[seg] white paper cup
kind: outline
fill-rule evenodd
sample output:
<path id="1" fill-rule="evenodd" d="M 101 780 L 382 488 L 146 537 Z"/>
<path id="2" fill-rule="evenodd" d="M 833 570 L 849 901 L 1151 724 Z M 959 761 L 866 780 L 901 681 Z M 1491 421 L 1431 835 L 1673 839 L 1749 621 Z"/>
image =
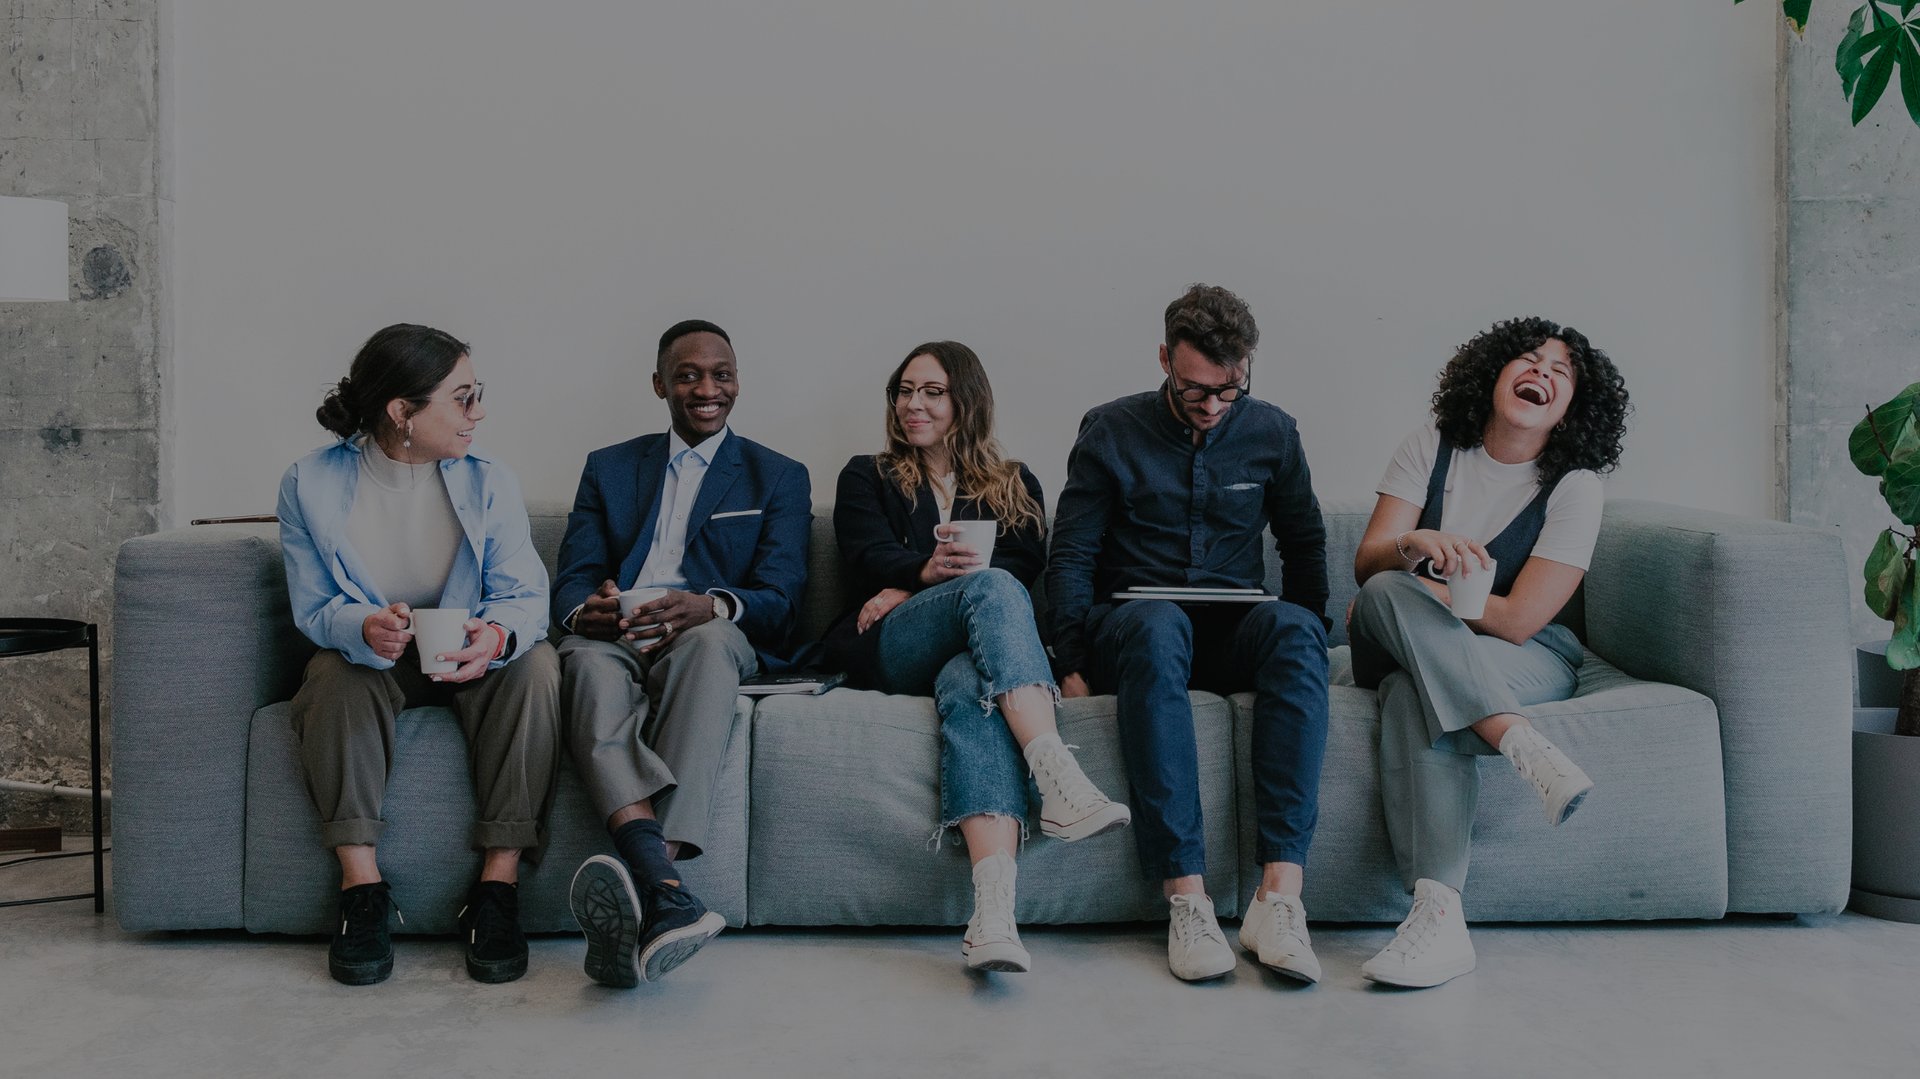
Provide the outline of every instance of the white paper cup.
<path id="1" fill-rule="evenodd" d="M 951 541 L 975 549 L 980 559 L 978 564 L 968 568 L 967 572 L 974 572 L 988 568 L 996 541 L 998 528 L 997 520 L 988 519 L 984 520 L 958 520 L 935 526 L 934 535 L 937 541 Z"/>
<path id="2" fill-rule="evenodd" d="M 438 608 L 434 609 L 415 609 L 410 612 L 409 625 L 419 657 L 422 674 L 442 674 L 454 672 L 460 666 L 452 661 L 435 660 L 435 656 L 459 651 L 466 646 L 465 622 L 471 617 L 468 609 Z"/>
<path id="3" fill-rule="evenodd" d="M 1469 557 L 1463 560 L 1463 565 L 1448 576 L 1450 610 L 1463 621 L 1483 617 L 1497 567 L 1497 561 L 1489 557 L 1487 565 L 1483 567 L 1477 558 Z"/>
<path id="4" fill-rule="evenodd" d="M 622 618 L 631 617 L 634 610 L 638 607 L 658 600 L 668 595 L 669 589 L 658 587 L 637 587 L 622 591 L 619 595 L 619 613 Z"/>

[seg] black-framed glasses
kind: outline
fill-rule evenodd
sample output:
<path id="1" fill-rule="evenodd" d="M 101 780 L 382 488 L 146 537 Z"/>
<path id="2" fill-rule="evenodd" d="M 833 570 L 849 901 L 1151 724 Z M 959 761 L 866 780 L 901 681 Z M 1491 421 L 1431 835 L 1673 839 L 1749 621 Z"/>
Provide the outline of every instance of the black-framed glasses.
<path id="1" fill-rule="evenodd" d="M 1170 388 L 1181 401 L 1188 403 L 1199 403 L 1210 397 L 1216 397 L 1224 403 L 1231 403 L 1250 391 L 1251 376 L 1250 371 L 1247 377 L 1239 383 L 1221 386 L 1199 385 L 1200 384 L 1182 386 L 1177 377 L 1170 374 L 1168 379 Z"/>
<path id="2" fill-rule="evenodd" d="M 473 408 L 481 403 L 484 390 L 484 383 L 476 380 L 464 394 L 457 393 L 450 398 L 454 404 L 462 410 L 463 414 L 470 418 Z"/>
<path id="3" fill-rule="evenodd" d="M 896 404 L 910 401 L 916 393 L 922 396 L 927 403 L 937 403 L 950 394 L 948 388 L 938 384 L 911 386 L 896 382 L 885 386 L 889 402 Z"/>

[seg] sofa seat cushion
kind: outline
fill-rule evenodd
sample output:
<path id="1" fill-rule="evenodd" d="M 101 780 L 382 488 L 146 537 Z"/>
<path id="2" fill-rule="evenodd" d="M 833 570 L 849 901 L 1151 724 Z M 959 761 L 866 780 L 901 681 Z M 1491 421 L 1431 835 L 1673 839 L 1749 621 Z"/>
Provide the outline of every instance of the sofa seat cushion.
<path id="1" fill-rule="evenodd" d="M 1597 786 L 1574 816 L 1557 828 L 1548 825 L 1532 788 L 1498 755 L 1477 758 L 1482 784 L 1474 835 L 1473 862 L 1462 901 L 1470 919 L 1520 921 L 1721 917 L 1727 909 L 1726 819 L 1718 716 L 1711 699 L 1679 687 L 1634 679 L 1588 652 L 1574 698 L 1529 708 L 1533 722 L 1591 776 Z M 1320 815 L 1303 895 L 1311 918 L 1334 921 L 1399 921 L 1409 905 L 1386 834 L 1378 772 L 1380 724 L 1374 692 L 1353 685 L 1331 687 L 1329 739 L 1321 780 Z M 1248 892 L 1257 878 L 1253 852 L 1250 756 L 1252 694 L 1229 697 L 1234 711 L 1240 773 L 1243 877 Z M 1341 647 L 1330 658 L 1330 670 L 1351 669 Z"/>
<path id="2" fill-rule="evenodd" d="M 443 707 L 404 710 L 397 719 L 394 760 L 382 812 L 388 825 L 380 845 L 380 862 L 406 923 L 393 928 L 408 933 L 449 933 L 457 931 L 457 915 L 479 867 L 479 854 L 467 846 L 476 806 L 464 736 L 454 714 Z M 339 874 L 334 856 L 320 845 L 319 818 L 304 784 L 288 701 L 260 708 L 253 716 L 248 757 L 243 915 L 249 931 L 306 934 L 332 933 Z M 607 833 L 563 749 L 554 805 L 549 817 L 550 840 L 539 866 L 521 865 L 522 925 L 529 932 L 577 932 L 567 901 L 572 874 L 588 855 L 613 852 Z M 743 697 L 736 712 L 721 773 L 711 845 L 702 856 L 682 864 L 688 886 L 735 927 L 746 923 L 747 748 L 751 708 Z"/>
<path id="3" fill-rule="evenodd" d="M 841 689 L 818 696 L 790 695 L 764 698 L 754 716 L 749 917 L 753 924 L 964 924 L 972 910 L 969 862 L 955 832 L 935 851 L 928 842 L 939 824 L 939 723 L 932 699 Z M 1068 845 L 1042 836 L 1031 813 L 1016 893 L 1022 925 L 1165 919 L 1167 910 L 1158 881 L 1143 878 L 1131 830 L 1119 830 Z M 1191 694 L 1200 765 L 1200 792 L 1211 859 L 1207 881 L 1223 916 L 1233 914 L 1236 893 L 1231 720 L 1225 701 L 1208 693 Z M 1057 715 L 1061 733 L 1092 780 L 1112 798 L 1129 797 L 1111 695 L 1064 701 Z"/>

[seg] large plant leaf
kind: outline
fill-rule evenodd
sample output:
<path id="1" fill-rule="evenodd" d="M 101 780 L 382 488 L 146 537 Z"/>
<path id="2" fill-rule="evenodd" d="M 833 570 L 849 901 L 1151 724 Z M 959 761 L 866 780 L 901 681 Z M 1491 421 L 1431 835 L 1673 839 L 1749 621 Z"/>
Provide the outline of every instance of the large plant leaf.
<path id="1" fill-rule="evenodd" d="M 1797 34 L 1804 34 L 1808 19 L 1811 0 L 1783 0 L 1783 12 Z"/>
<path id="2" fill-rule="evenodd" d="M 1858 470 L 1869 476 L 1879 476 L 1886 470 L 1892 448 L 1913 416 L 1915 402 L 1920 399 L 1920 383 L 1915 383 L 1904 389 L 1891 400 L 1870 410 L 1869 415 L 1858 423 L 1850 434 L 1848 447 L 1850 457 Z"/>
<path id="3" fill-rule="evenodd" d="M 1864 567 L 1865 581 L 1864 597 L 1867 605 L 1879 618 L 1891 620 L 1895 618 L 1900 597 L 1910 571 L 1910 565 L 1903 555 L 1904 545 L 1890 528 L 1880 534 L 1868 556 Z"/>
<path id="4" fill-rule="evenodd" d="M 1861 57 L 1865 51 L 1861 44 L 1866 28 L 1867 7 L 1863 6 L 1856 10 L 1849 21 L 1847 33 L 1843 37 L 1836 51 L 1835 68 L 1841 80 L 1843 96 L 1850 99 L 1864 69 Z"/>
<path id="5" fill-rule="evenodd" d="M 1873 46 L 1876 50 L 1866 62 L 1865 70 L 1855 87 L 1853 95 L 1852 122 L 1856 127 L 1872 109 L 1884 92 L 1894 69 L 1897 49 L 1891 46 L 1894 36 L 1902 32 L 1898 27 L 1883 28 L 1865 37 L 1863 42 L 1878 37 L 1880 41 Z"/>
<path id="6" fill-rule="evenodd" d="M 1900 596 L 1894 634 L 1887 648 L 1887 662 L 1893 670 L 1908 670 L 1920 666 L 1920 582 L 1910 577 Z"/>
<path id="7" fill-rule="evenodd" d="M 1897 519 L 1908 525 L 1920 525 L 1920 459 L 1910 457 L 1890 465 L 1882 479 L 1882 493 L 1889 508 Z"/>

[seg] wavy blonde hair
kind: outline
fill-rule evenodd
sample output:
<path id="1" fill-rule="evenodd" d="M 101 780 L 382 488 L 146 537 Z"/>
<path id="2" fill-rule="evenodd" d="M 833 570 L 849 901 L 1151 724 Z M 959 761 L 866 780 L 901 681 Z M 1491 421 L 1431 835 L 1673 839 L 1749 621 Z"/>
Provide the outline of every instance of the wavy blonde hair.
<path id="1" fill-rule="evenodd" d="M 1041 509 L 1022 483 L 1019 462 L 1007 460 L 993 433 L 993 394 L 979 357 L 966 345 L 952 341 L 928 342 L 911 351 L 889 377 L 886 419 L 887 448 L 875 458 L 881 475 L 897 485 L 912 506 L 922 485 L 930 480 L 920 450 L 908 442 L 893 403 L 893 390 L 910 362 L 923 354 L 934 359 L 946 373 L 953 418 L 945 440 L 955 476 L 955 498 L 967 497 L 979 500 L 999 523 L 1001 532 L 1041 522 Z"/>

